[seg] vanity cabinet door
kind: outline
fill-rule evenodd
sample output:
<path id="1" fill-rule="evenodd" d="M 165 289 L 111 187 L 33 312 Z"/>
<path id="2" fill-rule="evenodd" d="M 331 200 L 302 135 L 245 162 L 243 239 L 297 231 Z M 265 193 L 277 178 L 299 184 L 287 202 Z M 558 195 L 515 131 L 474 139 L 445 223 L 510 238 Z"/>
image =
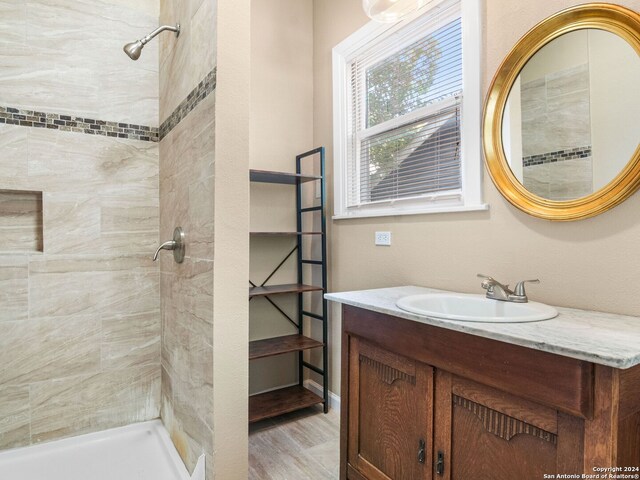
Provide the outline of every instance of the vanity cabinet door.
<path id="1" fill-rule="evenodd" d="M 375 480 L 407 480 L 430 479 L 432 470 L 433 380 L 433 368 L 383 349 L 356 337 L 350 337 L 349 355 L 348 448 L 349 478 Z"/>
<path id="2" fill-rule="evenodd" d="M 436 374 L 434 460 L 435 479 L 458 480 L 484 480 L 543 479 L 545 474 L 565 473 L 570 474 L 583 473 L 583 441 L 584 423 L 582 419 L 560 413 L 553 409 L 471 381 L 457 377 L 439 370 Z"/>

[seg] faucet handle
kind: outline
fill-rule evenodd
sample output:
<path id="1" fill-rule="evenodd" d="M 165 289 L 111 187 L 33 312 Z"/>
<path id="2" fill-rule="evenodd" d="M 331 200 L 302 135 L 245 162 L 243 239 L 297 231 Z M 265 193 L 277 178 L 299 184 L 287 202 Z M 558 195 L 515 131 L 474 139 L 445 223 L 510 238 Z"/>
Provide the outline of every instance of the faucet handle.
<path id="1" fill-rule="evenodd" d="M 153 257 L 153 261 L 156 261 L 161 250 L 168 250 L 173 251 L 174 260 L 178 263 L 182 263 L 184 259 L 185 253 L 185 236 L 184 232 L 181 227 L 175 227 L 173 235 L 173 239 L 165 242 L 160 245 L 156 251 Z"/>
<path id="2" fill-rule="evenodd" d="M 482 288 L 487 290 L 497 283 L 495 279 L 493 277 L 486 275 L 478 273 L 476 277 L 483 279 L 482 283 L 481 284 Z"/>
<path id="3" fill-rule="evenodd" d="M 526 297 L 525 287 L 525 283 L 532 283 L 537 284 L 541 283 L 539 279 L 533 279 L 531 280 L 525 280 L 517 283 L 514 290 L 514 295 L 524 297 Z"/>
<path id="4" fill-rule="evenodd" d="M 491 282 L 496 282 L 496 281 L 493 277 L 479 273 L 478 272 L 477 277 Z"/>
<path id="5" fill-rule="evenodd" d="M 153 262 L 157 261 L 160 251 L 164 249 L 165 250 L 175 250 L 176 248 L 176 243 L 174 240 L 170 240 L 161 244 L 158 248 L 153 256 Z"/>
<path id="6" fill-rule="evenodd" d="M 477 274 L 477 277 L 483 279 L 481 283 L 482 288 L 488 291 L 488 295 L 493 293 L 494 289 L 497 287 L 504 291 L 506 294 L 510 294 L 514 293 L 509 289 L 509 284 L 503 284 L 499 282 L 493 277 L 482 274 Z"/>
<path id="7" fill-rule="evenodd" d="M 483 284 L 483 288 L 487 288 L 489 286 L 494 285 L 498 285 L 504 288 L 508 288 L 510 286 L 507 284 L 503 284 L 492 277 L 487 275 L 481 274 L 477 274 L 477 277 L 483 279 L 482 286 Z"/>

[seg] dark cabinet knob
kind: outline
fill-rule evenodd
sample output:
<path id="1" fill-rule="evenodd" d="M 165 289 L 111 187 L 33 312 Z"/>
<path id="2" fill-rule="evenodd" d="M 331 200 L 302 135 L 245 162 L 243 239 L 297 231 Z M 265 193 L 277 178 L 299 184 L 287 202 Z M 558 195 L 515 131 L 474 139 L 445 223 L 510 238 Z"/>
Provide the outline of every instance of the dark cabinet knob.
<path id="1" fill-rule="evenodd" d="M 423 464 L 425 463 L 426 453 L 426 445 L 424 440 L 420 438 L 419 443 L 418 456 L 418 462 Z"/>
<path id="2" fill-rule="evenodd" d="M 444 453 L 440 451 L 437 454 L 437 458 L 435 468 L 437 474 L 441 476 L 444 474 Z"/>

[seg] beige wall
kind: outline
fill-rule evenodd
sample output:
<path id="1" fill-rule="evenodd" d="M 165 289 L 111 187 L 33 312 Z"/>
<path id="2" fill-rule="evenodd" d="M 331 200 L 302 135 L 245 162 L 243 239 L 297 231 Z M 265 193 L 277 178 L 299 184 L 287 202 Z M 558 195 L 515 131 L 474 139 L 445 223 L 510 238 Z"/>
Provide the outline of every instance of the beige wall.
<path id="1" fill-rule="evenodd" d="M 157 418 L 160 405 L 160 334 L 158 270 L 149 257 L 158 239 L 158 143 L 50 129 L 0 123 L 0 190 L 42 191 L 42 218 L 34 227 L 42 232 L 40 246 L 26 240 L 0 253 L 0 448 L 8 448 Z M 122 51 L 122 45 L 156 26 L 159 8 L 155 1 L 135 2 L 20 1 L 10 0 L 0 4 L 0 115 L 6 106 L 98 120 L 141 124 L 157 128 L 157 45 L 147 48 L 139 63 L 131 62 Z M 21 218 L 2 215 L 8 211 L 0 207 L 0 224 L 9 229 Z"/>
<path id="2" fill-rule="evenodd" d="M 640 81 L 640 65 L 637 54 L 625 40 L 613 34 L 599 30 L 589 31 L 589 53 L 590 61 L 591 117 L 594 174 L 594 186 L 597 190 L 613 179 L 638 147 L 638 136 L 635 128 L 640 122 L 640 93 L 635 87 Z"/>
<path id="3" fill-rule="evenodd" d="M 640 223 L 636 212 L 640 209 L 640 196 L 636 195 L 614 210 L 592 219 L 569 223 L 554 223 L 530 217 L 513 208 L 500 195 L 485 174 L 483 199 L 491 205 L 489 212 L 445 214 L 334 221 L 330 223 L 330 290 L 339 291 L 411 284 L 468 292 L 481 292 L 475 274 L 479 272 L 494 275 L 501 280 L 512 283 L 520 279 L 540 277 L 542 283 L 531 287 L 529 293 L 533 299 L 557 305 L 640 315 L 640 298 L 637 294 L 637 273 L 640 269 L 640 257 L 636 253 L 640 238 Z M 314 2 L 314 142 L 328 146 L 328 158 L 332 159 L 331 48 L 366 22 L 359 0 L 323 0 Z M 485 92 L 500 62 L 520 36 L 548 15 L 575 3 L 571 1 L 538 2 L 487 0 L 484 7 L 483 88 Z M 334 306 L 332 320 L 332 391 L 339 392 L 339 339 L 340 317 L 338 308 Z M 390 230 L 393 234 L 393 246 L 375 248 L 373 239 L 375 230 Z M 639 11 L 640 0 L 618 2 Z M 329 181 L 333 180 L 330 166 Z"/>
<path id="4" fill-rule="evenodd" d="M 250 0 L 218 0 L 217 40 L 218 44 L 217 64 L 219 69 L 216 112 L 215 208 L 214 251 L 214 359 L 214 466 L 216 479 L 243 480 L 248 477 L 248 321 L 247 280 L 249 273 L 249 189 L 248 176 L 250 152 L 249 144 L 250 130 L 250 27 L 251 23 Z"/>
<path id="5" fill-rule="evenodd" d="M 589 63 L 589 30 L 579 30 L 559 37 L 543 47 L 530 59 L 522 69 L 519 76 L 523 84 L 544 78 L 548 75 L 556 73 Z"/>
<path id="6" fill-rule="evenodd" d="M 251 5 L 252 24 L 251 29 L 251 144 L 250 166 L 255 169 L 295 172 L 295 155 L 313 148 L 313 33 L 311 0 L 252 0 Z M 296 231 L 295 200 L 295 186 L 251 184 L 251 231 Z M 297 382 L 295 353 L 250 362 L 250 393 L 255 393 L 279 386 Z M 277 238 L 255 237 L 251 240 L 251 264 L 250 279 L 260 284 L 295 245 L 296 239 L 292 237 Z M 250 340 L 297 333 L 296 329 L 263 298 L 255 298 L 250 303 L 251 323 Z M 297 275 L 295 253 L 269 283 L 295 283 Z M 293 318 L 296 314 L 296 295 L 273 298 Z"/>

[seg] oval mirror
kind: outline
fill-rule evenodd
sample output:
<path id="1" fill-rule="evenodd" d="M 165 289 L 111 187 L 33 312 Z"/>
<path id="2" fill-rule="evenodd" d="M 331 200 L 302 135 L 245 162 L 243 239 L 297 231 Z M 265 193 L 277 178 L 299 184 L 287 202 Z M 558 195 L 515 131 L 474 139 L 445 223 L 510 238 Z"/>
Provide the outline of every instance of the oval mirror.
<path id="1" fill-rule="evenodd" d="M 492 83 L 485 107 L 484 136 L 485 160 L 490 174 L 499 191 L 515 206 L 532 215 L 553 220 L 574 220 L 599 214 L 628 198 L 640 185 L 640 17 L 636 12 L 615 5 L 587 4 L 565 10 L 541 22 L 522 38 L 503 62 Z"/>

